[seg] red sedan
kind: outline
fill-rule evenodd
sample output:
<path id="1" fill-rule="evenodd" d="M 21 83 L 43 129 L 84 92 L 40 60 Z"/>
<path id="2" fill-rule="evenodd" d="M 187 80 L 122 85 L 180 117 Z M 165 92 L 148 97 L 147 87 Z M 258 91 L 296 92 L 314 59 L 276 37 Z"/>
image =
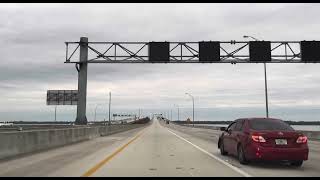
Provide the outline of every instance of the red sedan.
<path id="1" fill-rule="evenodd" d="M 220 128 L 224 131 L 219 138 L 218 147 L 222 155 L 226 155 L 229 154 L 237 156 L 241 164 L 246 164 L 251 161 L 259 160 L 274 161 L 288 161 L 294 166 L 301 166 L 304 160 L 308 160 L 308 155 L 309 151 L 307 141 L 307 137 L 301 133 L 296 131 L 289 125 L 280 119 L 266 118 L 244 118 L 242 119 L 238 119 L 231 123 L 227 128 Z"/>

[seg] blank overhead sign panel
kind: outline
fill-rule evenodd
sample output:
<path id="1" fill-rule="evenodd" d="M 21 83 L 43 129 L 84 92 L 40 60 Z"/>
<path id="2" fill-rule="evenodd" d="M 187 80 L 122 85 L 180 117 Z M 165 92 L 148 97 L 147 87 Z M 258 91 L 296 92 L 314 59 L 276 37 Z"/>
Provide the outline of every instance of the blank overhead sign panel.
<path id="1" fill-rule="evenodd" d="M 271 61 L 271 45 L 270 41 L 250 41 L 249 44 L 249 51 L 250 61 L 255 62 L 267 62 Z"/>
<path id="2" fill-rule="evenodd" d="M 77 105 L 78 99 L 78 90 L 48 90 L 47 93 L 47 105 Z"/>
<path id="3" fill-rule="evenodd" d="M 170 49 L 169 42 L 150 42 L 149 45 L 149 61 L 152 62 L 169 62 L 169 57 Z"/>
<path id="4" fill-rule="evenodd" d="M 320 41 L 301 41 L 301 57 L 302 61 L 307 62 L 319 62 L 320 60 Z"/>
<path id="5" fill-rule="evenodd" d="M 201 62 L 205 62 L 220 61 L 220 42 L 214 41 L 201 41 L 203 42 L 199 42 L 199 61 Z"/>

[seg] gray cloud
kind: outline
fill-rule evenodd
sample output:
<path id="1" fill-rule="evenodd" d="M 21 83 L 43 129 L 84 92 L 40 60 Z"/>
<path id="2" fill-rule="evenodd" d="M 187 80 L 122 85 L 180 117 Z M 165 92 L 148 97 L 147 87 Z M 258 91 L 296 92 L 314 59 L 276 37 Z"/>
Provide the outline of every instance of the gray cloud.
<path id="1" fill-rule="evenodd" d="M 320 4 L 275 4 L 66 4 L 0 5 L 0 40 L 3 45 L 0 49 L 1 58 L 0 69 L 0 112 L 3 120 L 12 119 L 30 119 L 34 116 L 40 119 L 52 113 L 52 108 L 45 105 L 46 89 L 77 89 L 77 73 L 74 65 L 63 63 L 65 59 L 65 41 L 78 41 L 81 36 L 88 36 L 90 41 L 162 41 L 241 40 L 244 34 L 252 35 L 265 40 L 305 40 L 320 39 L 318 32 L 320 27 L 313 18 L 320 15 Z M 197 107 L 210 107 L 214 108 L 223 107 L 264 107 L 264 93 L 263 64 L 257 64 L 192 64 L 90 64 L 88 70 L 88 117 L 97 103 L 107 103 L 107 91 L 112 91 L 114 99 L 113 104 L 115 108 L 172 108 L 174 103 L 186 107 L 190 106 L 190 99 L 183 93 L 190 92 L 196 97 Z M 318 93 L 320 77 L 317 64 L 269 64 L 268 69 L 268 76 L 270 103 L 273 107 L 316 107 L 320 105 L 320 97 Z M 66 119 L 73 119 L 75 107 L 61 107 L 60 110 Z M 20 112 L 33 112 L 28 116 L 22 116 Z"/>

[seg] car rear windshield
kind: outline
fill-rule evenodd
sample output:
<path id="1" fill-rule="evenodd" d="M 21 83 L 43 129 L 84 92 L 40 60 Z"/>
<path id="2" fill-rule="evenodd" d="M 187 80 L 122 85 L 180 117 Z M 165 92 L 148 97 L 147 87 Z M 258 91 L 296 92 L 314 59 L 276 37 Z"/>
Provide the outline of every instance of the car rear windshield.
<path id="1" fill-rule="evenodd" d="M 251 129 L 256 130 L 294 130 L 291 126 L 284 122 L 280 120 L 276 120 L 260 119 L 256 119 L 254 120 L 250 120 L 249 122 Z"/>

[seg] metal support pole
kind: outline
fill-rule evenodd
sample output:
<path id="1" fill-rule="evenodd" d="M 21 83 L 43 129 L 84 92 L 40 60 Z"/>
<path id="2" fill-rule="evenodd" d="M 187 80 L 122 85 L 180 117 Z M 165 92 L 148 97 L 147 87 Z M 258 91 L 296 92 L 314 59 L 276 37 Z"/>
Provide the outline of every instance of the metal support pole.
<path id="1" fill-rule="evenodd" d="M 179 105 L 178 108 L 178 122 L 180 120 L 179 117 Z"/>
<path id="2" fill-rule="evenodd" d="M 269 118 L 268 103 L 268 98 L 267 83 L 267 78 L 266 67 L 266 63 L 264 63 L 264 68 L 265 82 L 265 92 L 266 106 L 266 117 Z"/>
<path id="3" fill-rule="evenodd" d="M 193 127 L 194 125 L 194 98 L 192 96 L 193 104 Z"/>
<path id="4" fill-rule="evenodd" d="M 187 93 L 184 93 L 188 95 L 192 98 L 193 106 L 193 127 L 194 125 L 194 98 L 191 94 Z"/>
<path id="5" fill-rule="evenodd" d="M 172 121 L 172 108 L 170 111 L 170 118 Z"/>
<path id="6" fill-rule="evenodd" d="M 95 110 L 94 118 L 94 122 L 96 122 L 96 112 L 98 105 L 96 105 Z"/>
<path id="7" fill-rule="evenodd" d="M 86 109 L 87 81 L 87 69 L 88 63 L 87 65 L 88 55 L 88 38 L 86 37 L 81 37 L 80 40 L 80 60 L 79 64 L 78 81 L 78 98 L 77 111 L 77 115 L 76 119 L 75 124 L 80 125 L 87 125 Z"/>
<path id="8" fill-rule="evenodd" d="M 55 107 L 55 123 L 56 121 L 56 117 L 57 105 Z"/>
<path id="9" fill-rule="evenodd" d="M 180 45 L 181 47 L 180 51 L 181 49 L 181 61 L 182 59 L 182 44 Z"/>
<path id="10" fill-rule="evenodd" d="M 111 92 L 109 92 L 109 127 L 111 124 Z"/>

